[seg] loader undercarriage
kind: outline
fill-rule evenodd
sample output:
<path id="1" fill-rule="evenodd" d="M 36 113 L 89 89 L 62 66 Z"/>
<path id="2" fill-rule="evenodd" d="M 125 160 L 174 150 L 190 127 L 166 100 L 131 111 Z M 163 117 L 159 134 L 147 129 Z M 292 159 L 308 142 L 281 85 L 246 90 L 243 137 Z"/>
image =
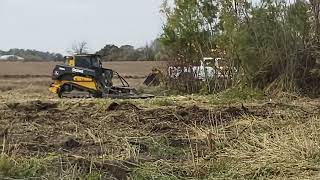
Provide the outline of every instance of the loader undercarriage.
<path id="1" fill-rule="evenodd" d="M 60 98 L 101 98 L 122 99 L 141 99 L 154 97 L 151 95 L 137 95 L 136 91 L 132 88 L 120 87 L 112 87 L 108 89 L 104 92 L 96 92 L 71 83 L 69 85 L 69 83 L 64 85 L 61 89 L 58 94 Z"/>

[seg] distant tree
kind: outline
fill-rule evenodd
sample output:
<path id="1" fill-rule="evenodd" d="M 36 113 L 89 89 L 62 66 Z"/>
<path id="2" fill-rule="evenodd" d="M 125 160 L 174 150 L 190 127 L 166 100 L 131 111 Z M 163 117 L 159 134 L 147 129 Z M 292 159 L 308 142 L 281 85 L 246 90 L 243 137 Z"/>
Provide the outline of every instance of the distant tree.
<path id="1" fill-rule="evenodd" d="M 149 45 L 148 42 L 143 50 L 144 54 L 144 58 L 148 60 L 154 60 L 155 58 L 155 54 L 154 50 L 151 43 L 151 45 Z"/>
<path id="2" fill-rule="evenodd" d="M 162 47 L 159 41 L 160 40 L 156 40 L 146 44 L 146 46 L 135 49 L 134 46 L 130 45 L 124 45 L 119 47 L 112 44 L 108 44 L 103 48 L 97 52 L 96 53 L 102 56 L 103 61 L 151 61 L 156 60 L 156 55 L 159 59 L 163 57 L 164 57 L 160 52 L 162 49 Z"/>
<path id="3" fill-rule="evenodd" d="M 103 57 L 105 57 L 109 56 L 119 49 L 118 47 L 112 44 L 107 44 L 106 46 L 96 53 Z"/>
<path id="4" fill-rule="evenodd" d="M 77 42 L 72 45 L 72 48 L 71 52 L 68 53 L 77 54 L 84 54 L 88 53 L 88 51 L 89 47 L 88 49 L 88 43 L 85 41 L 81 41 L 83 42 Z"/>
<path id="5" fill-rule="evenodd" d="M 166 53 L 162 50 L 164 50 L 159 40 L 157 38 L 156 40 L 149 42 L 151 43 L 146 43 L 145 47 L 141 48 L 141 51 L 142 49 L 144 55 L 144 59 L 151 61 L 158 60 L 163 60 L 163 54 Z"/>

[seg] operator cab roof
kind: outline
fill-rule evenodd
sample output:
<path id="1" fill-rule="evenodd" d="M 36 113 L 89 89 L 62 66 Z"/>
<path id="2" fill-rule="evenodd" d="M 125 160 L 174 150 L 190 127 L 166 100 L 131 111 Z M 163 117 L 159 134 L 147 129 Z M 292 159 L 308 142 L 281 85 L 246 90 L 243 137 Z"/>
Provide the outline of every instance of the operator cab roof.
<path id="1" fill-rule="evenodd" d="M 97 57 L 101 58 L 101 56 L 97 54 L 75 54 L 70 56 L 66 56 L 64 57 L 65 59 L 69 58 L 73 58 L 75 56 L 80 57 L 78 56 L 83 57 Z"/>
<path id="2" fill-rule="evenodd" d="M 100 55 L 96 54 L 76 54 L 73 56 L 84 56 L 89 57 L 87 56 L 92 57 L 102 57 Z"/>

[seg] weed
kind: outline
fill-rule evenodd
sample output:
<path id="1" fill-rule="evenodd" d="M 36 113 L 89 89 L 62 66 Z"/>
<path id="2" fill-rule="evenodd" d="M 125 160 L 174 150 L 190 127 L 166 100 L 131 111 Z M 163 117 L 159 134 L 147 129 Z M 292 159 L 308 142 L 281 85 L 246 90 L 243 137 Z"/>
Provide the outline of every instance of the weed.
<path id="1" fill-rule="evenodd" d="M 32 178 L 39 177 L 44 174 L 46 170 L 44 165 L 42 165 L 41 161 L 36 159 L 29 160 L 25 160 L 21 163 L 16 162 L 11 158 L 3 154 L 0 158 L 0 175 L 2 175 L 5 177 L 24 178 Z"/>
<path id="2" fill-rule="evenodd" d="M 102 175 L 100 173 L 96 172 L 92 172 L 90 173 L 83 178 L 83 180 L 99 180 L 103 179 Z M 80 179 L 82 179 L 81 177 Z"/>
<path id="3" fill-rule="evenodd" d="M 179 147 L 174 147 L 167 144 L 169 144 L 167 139 L 163 138 L 159 137 L 161 138 L 157 138 L 157 140 L 153 139 L 149 140 L 149 142 L 145 142 L 148 144 L 148 151 L 151 155 L 162 158 L 178 157 L 185 154 L 184 152 L 185 148 Z"/>
<path id="4" fill-rule="evenodd" d="M 151 100 L 150 99 L 150 103 L 153 105 L 160 106 L 172 106 L 176 104 L 173 100 L 166 98 L 156 98 Z"/>
<path id="5" fill-rule="evenodd" d="M 229 104 L 241 102 L 248 102 L 252 101 L 263 100 L 266 98 L 263 92 L 259 90 L 250 88 L 231 88 L 233 89 L 229 89 L 216 95 L 213 95 L 210 99 L 210 104 Z"/>
<path id="6" fill-rule="evenodd" d="M 165 167 L 159 167 L 152 165 L 150 165 L 148 164 L 135 169 L 134 170 L 131 174 L 130 173 L 129 179 L 134 180 L 177 180 L 182 179 L 184 178 L 180 177 L 168 172 L 165 171 L 167 170 L 163 168 Z"/>
<path id="7" fill-rule="evenodd" d="M 0 156 L 0 175 L 6 176 L 10 176 L 14 175 L 14 169 L 15 165 L 14 161 L 7 156 L 3 154 L 3 155 Z"/>

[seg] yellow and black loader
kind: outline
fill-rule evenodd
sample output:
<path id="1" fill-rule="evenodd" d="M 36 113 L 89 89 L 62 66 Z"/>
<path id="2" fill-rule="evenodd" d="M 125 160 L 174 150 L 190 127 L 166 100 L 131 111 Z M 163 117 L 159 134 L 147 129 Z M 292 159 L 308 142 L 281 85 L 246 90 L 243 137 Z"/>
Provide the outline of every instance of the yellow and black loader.
<path id="1" fill-rule="evenodd" d="M 65 57 L 65 64 L 61 65 L 56 65 L 53 71 L 52 78 L 54 81 L 51 85 L 49 89 L 52 93 L 58 94 L 60 98 L 66 97 L 71 98 L 77 98 L 92 97 L 103 98 L 128 99 L 151 98 L 154 96 L 150 95 L 138 95 L 136 90 L 133 88 L 131 88 L 128 82 L 116 72 L 111 69 L 107 69 L 102 67 L 101 58 L 99 55 L 93 54 L 77 54 L 77 55 Z M 113 86 L 112 80 L 114 76 L 118 77 L 122 85 L 120 86 Z"/>

